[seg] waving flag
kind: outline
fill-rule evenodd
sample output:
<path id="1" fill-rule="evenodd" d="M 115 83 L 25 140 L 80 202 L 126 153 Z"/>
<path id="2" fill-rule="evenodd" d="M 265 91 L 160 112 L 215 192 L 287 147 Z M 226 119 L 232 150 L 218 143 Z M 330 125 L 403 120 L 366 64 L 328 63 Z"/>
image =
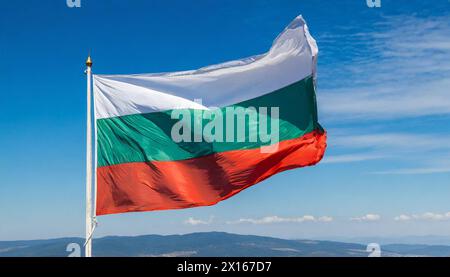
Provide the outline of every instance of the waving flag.
<path id="1" fill-rule="evenodd" d="M 144 211 L 185 208 L 215 204 L 281 171 L 316 164 L 323 156 L 326 146 L 325 132 L 318 123 L 315 93 L 315 72 L 318 49 L 315 41 L 310 35 L 304 20 L 299 16 L 276 38 L 270 50 L 265 54 L 190 71 L 169 73 L 126 75 L 94 75 L 94 90 L 97 154 L 97 189 L 96 214 L 101 215 L 137 211 Z"/>

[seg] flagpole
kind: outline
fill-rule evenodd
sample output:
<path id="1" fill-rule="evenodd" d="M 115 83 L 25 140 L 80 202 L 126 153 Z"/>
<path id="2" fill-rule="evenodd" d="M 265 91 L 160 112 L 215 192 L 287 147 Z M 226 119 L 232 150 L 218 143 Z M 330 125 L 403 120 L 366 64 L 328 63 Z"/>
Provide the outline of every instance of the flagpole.
<path id="1" fill-rule="evenodd" d="M 86 148 L 86 230 L 85 253 L 85 257 L 92 257 L 92 234 L 91 234 L 93 225 L 92 218 L 92 143 L 91 110 L 91 95 L 92 61 L 90 55 L 89 55 L 86 61 L 87 89 L 87 119 Z"/>

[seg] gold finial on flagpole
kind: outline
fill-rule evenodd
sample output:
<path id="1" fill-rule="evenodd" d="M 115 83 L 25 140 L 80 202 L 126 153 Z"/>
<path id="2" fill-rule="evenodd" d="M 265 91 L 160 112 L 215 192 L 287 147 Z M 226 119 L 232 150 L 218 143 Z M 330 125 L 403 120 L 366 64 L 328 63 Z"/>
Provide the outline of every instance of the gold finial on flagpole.
<path id="1" fill-rule="evenodd" d="M 93 65 L 91 58 L 90 53 L 86 61 L 86 66 L 91 67 L 92 67 L 92 63 Z"/>

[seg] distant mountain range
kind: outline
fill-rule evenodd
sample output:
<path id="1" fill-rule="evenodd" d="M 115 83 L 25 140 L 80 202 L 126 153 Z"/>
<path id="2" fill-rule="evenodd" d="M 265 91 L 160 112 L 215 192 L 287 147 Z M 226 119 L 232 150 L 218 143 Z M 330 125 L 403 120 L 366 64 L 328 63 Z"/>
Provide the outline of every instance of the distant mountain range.
<path id="1" fill-rule="evenodd" d="M 366 250 L 366 245 L 358 243 L 350 243 L 320 240 L 292 240 L 250 235 L 240 235 L 221 232 L 206 232 L 181 235 L 149 235 L 128 237 L 111 236 L 95 239 L 93 242 L 94 256 L 132 256 L 145 257 L 164 256 L 169 257 L 180 256 L 184 257 L 195 256 L 209 257 L 213 256 L 248 257 L 287 257 L 310 256 L 341 257 L 365 257 L 369 254 Z M 0 241 L 0 257 L 31 257 L 54 256 L 67 256 L 66 248 L 69 243 L 76 243 L 83 247 L 83 238 L 62 238 L 56 239 L 21 241 Z M 381 256 L 450 256 L 450 246 L 443 245 L 393 244 L 381 245 Z"/>
<path id="2" fill-rule="evenodd" d="M 411 244 L 434 245 L 443 245 L 450 246 L 450 236 L 428 235 L 417 236 L 407 235 L 402 236 L 393 236 L 385 237 L 381 236 L 363 237 L 341 237 L 337 236 L 333 237 L 312 237 L 308 239 L 319 240 L 335 241 L 352 243 L 367 244 L 373 242 L 375 242 L 386 245 L 389 244 Z"/>

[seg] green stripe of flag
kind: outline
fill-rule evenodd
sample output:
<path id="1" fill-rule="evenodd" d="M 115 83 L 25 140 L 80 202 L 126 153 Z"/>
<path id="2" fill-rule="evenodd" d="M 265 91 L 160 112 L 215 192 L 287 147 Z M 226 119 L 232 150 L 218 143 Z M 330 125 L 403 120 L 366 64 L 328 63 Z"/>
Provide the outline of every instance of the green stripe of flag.
<path id="1" fill-rule="evenodd" d="M 245 142 L 181 142 L 177 143 L 172 140 L 171 135 L 172 126 L 179 120 L 171 118 L 171 111 L 137 114 L 97 120 L 98 167 L 133 162 L 162 161 L 169 161 L 189 159 L 220 152 L 235 150 L 254 149 L 269 144 L 261 141 L 249 142 L 249 135 L 247 130 Z M 271 107 L 279 107 L 279 140 L 282 141 L 299 137 L 316 129 L 322 129 L 317 121 L 317 115 L 315 93 L 312 77 L 308 77 L 300 81 L 268 94 L 233 105 L 245 108 L 250 107 L 269 107 L 269 116 Z M 255 124 L 246 119 L 246 130 Z M 194 117 L 194 113 L 200 110 L 187 110 Z M 203 127 L 209 120 L 203 119 Z M 220 109 L 225 113 L 226 106 Z M 270 118 L 268 123 L 270 127 Z"/>

